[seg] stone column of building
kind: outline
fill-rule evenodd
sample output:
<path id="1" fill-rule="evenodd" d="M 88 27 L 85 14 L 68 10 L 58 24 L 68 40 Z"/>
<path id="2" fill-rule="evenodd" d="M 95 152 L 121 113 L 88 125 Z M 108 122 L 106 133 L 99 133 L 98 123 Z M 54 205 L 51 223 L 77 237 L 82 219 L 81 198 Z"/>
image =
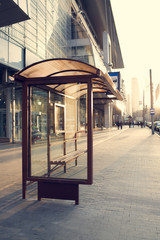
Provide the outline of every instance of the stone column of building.
<path id="1" fill-rule="evenodd" d="M 109 35 L 106 31 L 104 32 L 103 33 L 103 46 L 104 62 L 106 67 L 108 71 L 111 71 L 111 43 Z M 113 107 L 111 101 L 108 101 L 104 106 L 104 124 L 106 128 L 111 128 L 112 126 L 113 118 L 112 120 L 113 116 Z"/>
<path id="2" fill-rule="evenodd" d="M 111 101 L 108 101 L 104 106 L 104 123 L 106 128 L 111 128 L 113 124 L 112 122 L 113 110 L 113 106 Z"/>

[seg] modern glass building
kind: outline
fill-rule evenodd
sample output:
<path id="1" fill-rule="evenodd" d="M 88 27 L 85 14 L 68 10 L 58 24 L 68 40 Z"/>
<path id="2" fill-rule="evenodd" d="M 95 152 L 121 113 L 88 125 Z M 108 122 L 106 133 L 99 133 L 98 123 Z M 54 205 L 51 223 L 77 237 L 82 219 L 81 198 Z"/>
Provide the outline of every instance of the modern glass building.
<path id="1" fill-rule="evenodd" d="M 100 69 L 104 72 L 119 68 L 123 68 L 123 62 L 120 49 L 111 7 L 109 0 L 89 0 L 85 1 L 81 0 L 23 0 L 19 1 L 13 0 L 6 1 L 0 0 L 0 12 L 4 13 L 3 8 L 8 9 L 8 15 L 3 16 L 4 21 L 0 28 L 0 141 L 21 141 L 22 121 L 21 104 L 21 85 L 16 84 L 13 80 L 13 76 L 16 72 L 29 65 L 40 60 L 54 58 L 67 58 L 76 59 L 90 64 Z M 94 109 L 94 127 L 100 127 L 104 126 L 109 127 L 112 123 L 111 117 L 107 113 L 112 105 L 111 101 L 107 102 L 96 102 Z M 17 12 L 12 15 L 10 10 L 13 5 Z M 97 3 L 99 7 L 96 9 Z M 8 16 L 11 16 L 9 20 Z"/>

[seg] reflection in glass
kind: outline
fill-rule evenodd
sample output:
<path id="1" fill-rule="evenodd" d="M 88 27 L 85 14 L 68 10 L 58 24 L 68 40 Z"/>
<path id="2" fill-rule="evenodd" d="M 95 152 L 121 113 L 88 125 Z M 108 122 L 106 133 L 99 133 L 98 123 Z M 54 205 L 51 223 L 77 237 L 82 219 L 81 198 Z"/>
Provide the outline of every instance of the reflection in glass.
<path id="1" fill-rule="evenodd" d="M 5 39 L 0 38 L 0 61 L 4 62 L 4 63 L 8 62 L 8 41 L 4 40 Z"/>
<path id="2" fill-rule="evenodd" d="M 57 133 L 60 132 L 64 131 L 64 107 L 56 104 L 55 107 L 55 117 L 56 131 Z"/>
<path id="3" fill-rule="evenodd" d="M 10 42 L 9 43 L 9 63 L 18 68 L 23 68 L 23 61 L 22 48 L 21 48 L 18 46 Z M 16 51 L 16 55 L 15 53 Z"/>
<path id="4" fill-rule="evenodd" d="M 15 90 L 15 140 L 18 141 L 22 141 L 22 91 L 21 87 L 16 87 Z"/>
<path id="5" fill-rule="evenodd" d="M 32 90 L 31 112 L 31 119 L 32 123 L 31 130 L 31 142 L 32 140 L 31 147 L 31 175 L 34 176 L 41 176 L 47 173 L 48 169 L 47 164 L 47 104 L 48 94 L 46 91 L 33 87 Z"/>
<path id="6" fill-rule="evenodd" d="M 58 178 L 73 179 L 87 179 L 87 133 L 86 124 L 87 120 L 86 99 L 86 95 L 81 96 L 82 89 L 84 90 L 87 86 L 84 84 L 67 84 L 64 86 L 59 86 L 59 89 L 65 94 L 65 98 L 62 105 L 57 105 L 55 100 L 51 104 L 51 112 L 50 117 L 52 117 L 50 120 L 51 125 L 50 128 L 52 133 L 51 142 L 51 157 L 50 161 L 51 165 L 50 177 Z M 55 122 L 51 119 L 55 119 Z M 56 89 L 58 90 L 58 86 Z"/>

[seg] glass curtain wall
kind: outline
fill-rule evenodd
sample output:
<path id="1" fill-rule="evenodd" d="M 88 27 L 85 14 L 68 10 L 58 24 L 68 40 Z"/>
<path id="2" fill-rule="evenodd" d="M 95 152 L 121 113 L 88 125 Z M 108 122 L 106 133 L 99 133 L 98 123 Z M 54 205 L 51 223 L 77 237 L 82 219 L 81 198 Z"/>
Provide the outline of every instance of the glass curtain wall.
<path id="1" fill-rule="evenodd" d="M 0 33 L 0 62 L 3 63 L 4 63 L 16 69 L 22 69 L 24 66 L 24 51 L 23 47 L 18 44 L 17 41 L 15 41 L 10 37 L 8 35 L 1 32 Z"/>
<path id="2" fill-rule="evenodd" d="M 67 44 L 67 40 L 71 38 L 71 0 L 30 0 L 30 18 L 32 19 L 26 21 L 11 25 L 6 27 L 0 28 L 1 35 L 3 35 L 1 39 L 5 39 L 7 35 L 13 40 L 11 41 L 16 41 L 19 45 L 26 48 L 36 55 L 40 57 L 41 59 L 57 57 L 67 57 L 67 50 L 68 52 Z M 7 46 L 5 46 L 5 52 L 2 54 L 4 59 L 7 58 L 6 50 L 7 52 Z M 3 45 L 6 44 L 2 40 Z"/>
<path id="3" fill-rule="evenodd" d="M 30 0 L 30 15 L 31 19 L 24 22 L 22 22 L 5 27 L 1 28 L 0 29 L 1 42 L 4 47 L 2 52 L 2 57 L 5 62 L 8 55 L 6 51 L 7 51 L 7 43 L 2 40 L 10 37 L 10 42 L 16 41 L 17 45 L 22 46 L 20 47 L 25 48 L 33 53 L 41 59 L 53 58 L 61 58 L 66 57 L 75 59 L 83 61 L 90 64 L 94 65 L 93 49 L 94 47 L 94 55 L 98 56 L 95 52 L 95 48 L 89 39 L 89 35 L 87 33 L 85 29 L 81 24 L 77 22 L 76 17 L 77 13 L 73 13 L 73 9 L 71 7 L 71 0 Z M 70 15 L 72 10 L 72 16 Z M 13 59 L 10 60 L 13 62 Z"/>
<path id="4" fill-rule="evenodd" d="M 28 49 L 25 53 L 30 53 L 38 59 L 56 58 L 60 58 L 67 57 L 68 53 L 67 40 L 71 38 L 71 0 L 30 0 L 30 15 L 31 19 L 23 22 L 0 28 L 0 62 L 13 68 L 18 70 L 23 68 L 25 62 L 29 64 L 33 63 L 33 58 L 29 58 L 29 54 L 26 55 L 24 60 L 24 48 Z M 15 100 L 16 100 L 15 105 L 17 109 L 15 109 L 15 136 L 15 141 L 19 141 L 21 138 L 21 111 L 19 103 L 20 103 L 20 89 L 15 91 L 15 95 L 16 93 Z M 11 105 L 2 104 L 3 99 L 5 99 L 4 95 L 5 95 L 2 84 L 0 87 L 1 96 L 1 109 L 0 118 L 1 123 L 0 128 L 1 136 L 6 137 L 6 112 L 10 112 L 10 109 L 5 109 Z M 10 125 L 10 134 L 12 131 L 12 119 L 7 120 Z M 10 91 L 10 101 L 12 98 L 12 91 Z M 9 82 L 8 79 L 5 88 Z"/>
<path id="5" fill-rule="evenodd" d="M 31 19 L 24 22 L 22 22 L 1 28 L 0 29 L 0 62 L 4 63 L 8 65 L 13 66 L 18 70 L 23 68 L 25 63 L 29 64 L 33 63 L 33 59 L 29 53 L 33 55 L 38 59 L 57 58 L 71 58 L 83 61 L 90 64 L 94 65 L 93 49 L 95 53 L 93 45 L 89 39 L 88 35 L 84 29 L 71 15 L 71 0 L 30 0 L 30 15 Z M 18 104 L 15 114 L 16 114 L 15 118 L 17 125 L 16 129 L 21 129 L 21 122 L 20 117 L 21 117 L 20 108 Z M 20 134 L 21 130 L 17 133 L 15 129 L 15 140 L 20 140 Z M 56 109 L 59 109 L 60 112 L 64 111 L 65 113 L 65 108 L 62 108 L 57 105 Z M 15 98 L 21 97 L 19 91 L 15 91 L 19 95 Z M 24 49 L 26 49 L 26 55 L 24 60 Z M 6 111 L 6 105 L 5 107 L 3 111 Z M 72 105 L 72 102 L 69 103 Z M 3 118 L 4 120 L 4 113 Z"/>

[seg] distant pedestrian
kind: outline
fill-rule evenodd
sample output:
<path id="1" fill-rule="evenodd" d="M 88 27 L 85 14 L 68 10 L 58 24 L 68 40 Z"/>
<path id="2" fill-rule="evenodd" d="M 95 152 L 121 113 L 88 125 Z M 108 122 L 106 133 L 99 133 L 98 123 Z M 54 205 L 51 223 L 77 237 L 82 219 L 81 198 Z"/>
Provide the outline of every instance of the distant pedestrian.
<path id="1" fill-rule="evenodd" d="M 123 126 L 122 120 L 120 123 L 121 130 Z"/>

